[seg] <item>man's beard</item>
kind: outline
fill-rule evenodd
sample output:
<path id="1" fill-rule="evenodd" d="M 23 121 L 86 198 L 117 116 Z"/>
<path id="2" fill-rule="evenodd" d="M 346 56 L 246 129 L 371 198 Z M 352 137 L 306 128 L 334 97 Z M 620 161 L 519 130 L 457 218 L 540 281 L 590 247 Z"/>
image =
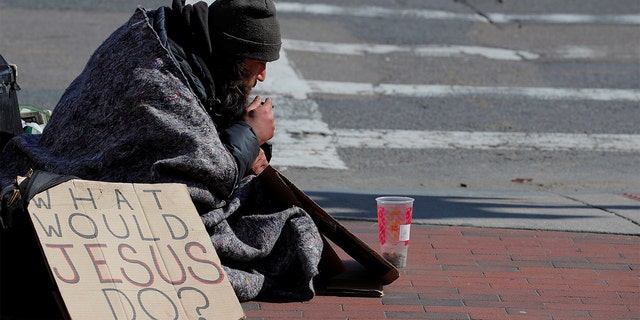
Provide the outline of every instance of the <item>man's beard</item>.
<path id="1" fill-rule="evenodd" d="M 215 88 L 216 98 L 205 101 L 205 106 L 207 110 L 211 110 L 210 114 L 214 121 L 218 126 L 223 128 L 234 122 L 243 120 L 244 111 L 248 103 L 248 100 L 252 87 L 248 80 L 248 73 L 245 67 L 240 61 L 235 67 L 225 71 L 224 77 L 216 77 Z"/>
<path id="2" fill-rule="evenodd" d="M 243 120 L 244 111 L 249 101 L 249 96 L 252 87 L 244 80 L 238 80 L 224 83 L 220 86 L 216 86 L 216 99 L 207 99 L 204 103 L 207 110 L 211 110 L 209 113 L 217 125 L 223 128 L 234 122 Z"/>

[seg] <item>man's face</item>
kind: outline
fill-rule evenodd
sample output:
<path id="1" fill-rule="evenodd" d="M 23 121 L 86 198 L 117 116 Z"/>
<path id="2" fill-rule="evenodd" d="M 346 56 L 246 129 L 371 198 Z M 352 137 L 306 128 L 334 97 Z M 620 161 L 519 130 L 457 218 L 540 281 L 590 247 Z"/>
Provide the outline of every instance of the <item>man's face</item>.
<path id="1" fill-rule="evenodd" d="M 249 76 L 247 80 L 249 85 L 251 88 L 255 87 L 258 81 L 263 82 L 266 78 L 266 61 L 262 61 L 246 58 L 243 61 L 248 72 Z"/>

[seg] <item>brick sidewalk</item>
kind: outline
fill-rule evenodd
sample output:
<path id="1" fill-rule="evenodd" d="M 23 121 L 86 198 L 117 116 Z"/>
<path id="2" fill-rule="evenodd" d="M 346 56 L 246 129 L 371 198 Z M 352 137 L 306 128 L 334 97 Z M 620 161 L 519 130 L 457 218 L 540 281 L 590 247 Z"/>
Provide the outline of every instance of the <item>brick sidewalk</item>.
<path id="1" fill-rule="evenodd" d="M 640 237 L 602 234 L 456 227 L 442 227 L 413 225 L 407 267 L 400 270 L 400 278 L 385 287 L 383 298 L 365 298 L 318 296 L 308 302 L 285 303 L 247 302 L 242 304 L 248 319 L 286 319 L 293 318 L 330 320 L 335 319 L 516 319 L 640 319 Z M 378 249 L 377 228 L 375 222 L 343 221 L 344 225 L 374 249 Z"/>

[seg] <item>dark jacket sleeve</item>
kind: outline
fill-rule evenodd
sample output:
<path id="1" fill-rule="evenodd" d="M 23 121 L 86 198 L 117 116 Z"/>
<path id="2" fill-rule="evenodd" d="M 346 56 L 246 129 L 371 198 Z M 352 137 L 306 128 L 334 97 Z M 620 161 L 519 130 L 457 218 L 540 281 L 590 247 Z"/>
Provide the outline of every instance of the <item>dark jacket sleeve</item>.
<path id="1" fill-rule="evenodd" d="M 239 122 L 235 122 L 220 133 L 220 137 L 222 142 L 235 158 L 238 168 L 238 177 L 240 178 L 245 177 L 259 154 L 260 147 L 258 143 L 258 140 L 250 125 L 245 122 L 241 121 Z"/>

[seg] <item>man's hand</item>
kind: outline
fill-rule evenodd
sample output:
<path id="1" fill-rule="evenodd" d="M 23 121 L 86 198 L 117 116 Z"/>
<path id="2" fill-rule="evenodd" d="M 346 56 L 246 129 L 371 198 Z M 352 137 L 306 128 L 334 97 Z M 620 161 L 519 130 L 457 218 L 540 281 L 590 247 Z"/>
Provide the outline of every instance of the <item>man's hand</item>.
<path id="1" fill-rule="evenodd" d="M 262 103 L 260 96 L 256 96 L 252 103 L 246 108 L 244 115 L 244 121 L 251 126 L 258 139 L 259 145 L 262 145 L 273 137 L 275 132 L 275 126 L 272 103 L 270 98 L 268 98 Z"/>
<path id="2" fill-rule="evenodd" d="M 258 175 L 268 166 L 269 166 L 269 162 L 268 162 L 263 149 L 260 149 L 260 152 L 253 165 L 252 166 L 252 172 Z"/>

